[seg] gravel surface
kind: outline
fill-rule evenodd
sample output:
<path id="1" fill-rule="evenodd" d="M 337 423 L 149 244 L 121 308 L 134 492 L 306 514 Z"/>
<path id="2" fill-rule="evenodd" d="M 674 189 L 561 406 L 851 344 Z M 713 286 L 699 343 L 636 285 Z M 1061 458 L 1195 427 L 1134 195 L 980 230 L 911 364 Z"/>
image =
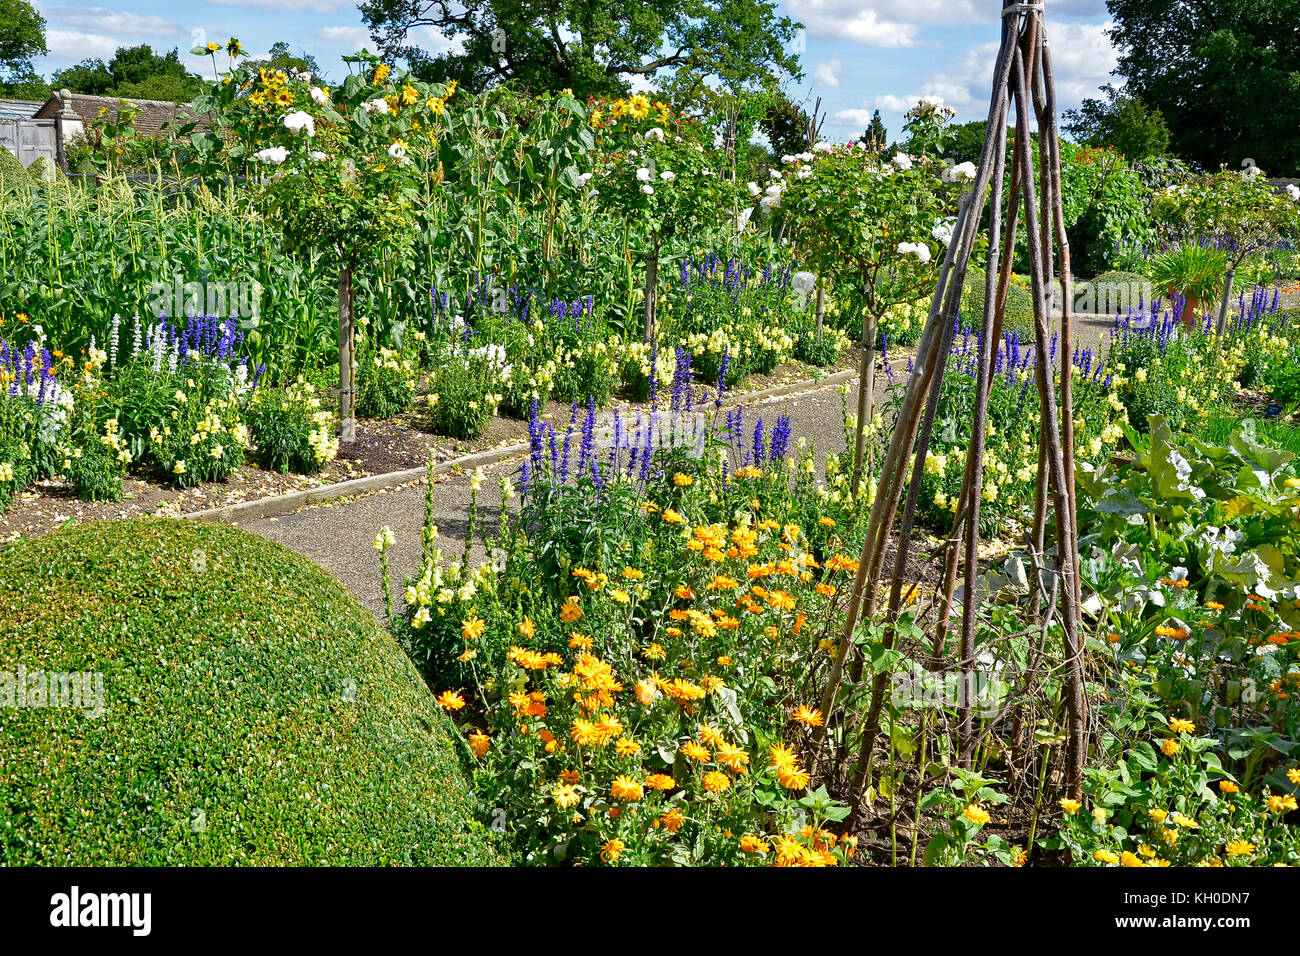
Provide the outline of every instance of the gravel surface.
<path id="1" fill-rule="evenodd" d="M 374 538 L 381 525 L 389 525 L 398 541 L 389 552 L 395 607 L 400 609 L 403 580 L 418 566 L 426 486 L 422 481 L 402 487 L 308 507 L 290 515 L 247 522 L 243 528 L 288 546 L 323 566 L 377 615 L 383 614 L 383 600 Z M 782 413 L 790 416 L 793 436 L 814 443 L 819 456 L 844 449 L 841 397 L 837 387 L 810 384 L 808 390 L 747 406 L 746 421 L 752 425 L 759 414 L 769 423 Z M 463 554 L 471 491 L 468 475 L 441 476 L 435 491 L 435 512 L 444 559 L 449 561 Z M 503 470 L 518 476 L 521 459 L 510 459 L 488 468 L 478 500 L 488 536 L 496 532 L 496 517 L 500 510 L 499 477 Z M 1109 332 L 1113 319 L 1105 316 L 1080 316 L 1075 318 L 1077 342 L 1093 346 Z M 851 406 L 856 402 L 857 390 L 852 386 L 848 398 Z M 904 374 L 905 359 L 896 359 L 899 375 Z M 481 556 L 481 546 L 475 546 L 475 561 Z"/>

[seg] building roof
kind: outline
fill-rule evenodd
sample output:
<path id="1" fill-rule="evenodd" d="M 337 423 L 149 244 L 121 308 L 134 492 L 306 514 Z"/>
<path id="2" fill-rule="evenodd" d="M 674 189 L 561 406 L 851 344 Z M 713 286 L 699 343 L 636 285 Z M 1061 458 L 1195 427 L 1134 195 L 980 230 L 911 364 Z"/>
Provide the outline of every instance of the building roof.
<path id="1" fill-rule="evenodd" d="M 197 122 L 200 127 L 206 128 L 206 123 L 190 111 L 187 105 L 166 101 L 114 97 L 71 93 L 69 105 L 88 128 L 107 119 L 116 119 L 123 102 L 139 110 L 134 123 L 136 131 L 142 135 L 156 135 L 167 125 L 167 132 L 174 132 L 177 127 L 191 121 Z M 34 113 L 35 118 L 54 118 L 61 107 L 60 95 L 56 92 Z"/>
<path id="2" fill-rule="evenodd" d="M 28 119 L 33 117 L 43 104 L 42 100 L 38 101 L 0 98 L 0 118 L 7 119 Z"/>

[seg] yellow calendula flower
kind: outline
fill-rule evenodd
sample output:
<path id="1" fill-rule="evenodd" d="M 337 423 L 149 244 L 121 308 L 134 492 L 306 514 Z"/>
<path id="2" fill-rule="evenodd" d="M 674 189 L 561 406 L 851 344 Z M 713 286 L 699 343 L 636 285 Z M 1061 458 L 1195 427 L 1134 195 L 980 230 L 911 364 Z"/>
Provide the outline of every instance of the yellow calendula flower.
<path id="1" fill-rule="evenodd" d="M 1195 731 L 1195 726 L 1191 721 L 1184 719 L 1172 719 L 1169 724 L 1170 731 L 1176 733 L 1191 733 Z"/>
<path id="2" fill-rule="evenodd" d="M 1225 849 L 1228 856 L 1233 857 L 1238 857 L 1247 856 L 1253 854 L 1256 850 L 1255 844 L 1243 839 L 1234 839 L 1227 844 Z"/>
<path id="3" fill-rule="evenodd" d="M 1120 862 L 1120 857 L 1111 850 L 1100 849 L 1095 852 L 1093 857 L 1095 861 L 1108 865 L 1112 865 Z"/>
<path id="4" fill-rule="evenodd" d="M 1064 798 L 1059 801 L 1059 806 L 1064 810 L 1067 815 L 1074 815 L 1081 809 L 1082 805 L 1080 802 L 1068 798 Z"/>
<path id="5" fill-rule="evenodd" d="M 962 814 L 965 819 L 976 825 L 984 825 L 990 822 L 990 815 L 981 807 L 976 804 L 970 804 L 964 809 Z"/>

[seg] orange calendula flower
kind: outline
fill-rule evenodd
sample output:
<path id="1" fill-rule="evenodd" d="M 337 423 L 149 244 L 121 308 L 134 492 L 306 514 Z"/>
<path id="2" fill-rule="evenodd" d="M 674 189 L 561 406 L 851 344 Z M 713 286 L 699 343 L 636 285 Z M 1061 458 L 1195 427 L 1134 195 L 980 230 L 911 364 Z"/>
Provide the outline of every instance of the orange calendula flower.
<path id="1" fill-rule="evenodd" d="M 757 836 L 744 835 L 739 842 L 740 848 L 742 852 L 760 855 L 766 855 L 770 850 L 769 845 Z"/>
<path id="2" fill-rule="evenodd" d="M 821 727 L 824 723 L 824 719 L 822 714 L 819 709 L 809 707 L 805 705 L 801 705 L 794 711 L 794 718 L 797 722 L 810 727 Z"/>
<path id="3" fill-rule="evenodd" d="M 446 710 L 454 712 L 461 709 L 466 706 L 466 702 L 462 695 L 455 691 L 448 690 L 439 695 L 437 699 L 437 703 Z"/>
<path id="4" fill-rule="evenodd" d="M 490 738 L 484 733 L 480 731 L 476 731 L 469 736 L 469 743 L 472 751 L 478 759 L 482 759 L 486 754 L 490 746 Z"/>
<path id="5" fill-rule="evenodd" d="M 1231 795 L 1239 792 L 1239 787 L 1235 782 L 1228 780 L 1221 780 L 1218 784 L 1220 791 L 1225 794 Z"/>
<path id="6" fill-rule="evenodd" d="M 601 855 L 602 859 L 608 862 L 615 862 L 627 847 L 622 840 L 615 838 L 608 841 L 602 846 Z"/>
<path id="7" fill-rule="evenodd" d="M 717 771 L 712 771 L 704 774 L 702 780 L 702 784 L 705 790 L 710 793 L 721 793 L 731 787 L 731 779 L 724 773 Z"/>
<path id="8" fill-rule="evenodd" d="M 672 524 L 683 524 L 685 520 L 682 515 L 672 509 L 664 509 L 661 515 L 661 519 L 665 522 Z"/>
<path id="9" fill-rule="evenodd" d="M 581 796 L 577 787 L 571 784 L 561 784 L 552 789 L 552 796 L 556 804 L 564 810 L 575 805 L 580 802 Z"/>
<path id="10" fill-rule="evenodd" d="M 611 796 L 615 799 L 633 802 L 641 800 L 644 795 L 643 787 L 641 783 L 630 777 L 623 775 L 619 775 L 614 780 L 611 786 Z"/>
<path id="11" fill-rule="evenodd" d="M 710 751 L 695 741 L 685 741 L 680 748 L 681 752 L 690 759 L 700 762 L 707 762 L 711 757 Z"/>
<path id="12" fill-rule="evenodd" d="M 1161 748 L 1163 753 L 1167 756 L 1173 756 L 1178 753 L 1180 746 L 1176 740 L 1172 738 L 1168 738 L 1162 741 Z"/>
<path id="13" fill-rule="evenodd" d="M 577 597 L 571 596 L 561 605 L 560 614 L 561 620 L 568 625 L 575 622 L 582 617 L 583 612 Z"/>
<path id="14" fill-rule="evenodd" d="M 692 476 L 686 474 L 681 472 L 676 472 L 673 476 L 673 483 L 678 487 L 687 487 L 693 484 L 694 480 Z"/>
<path id="15" fill-rule="evenodd" d="M 990 822 L 990 816 L 986 810 L 976 804 L 969 804 L 963 811 L 963 817 L 970 822 L 976 825 L 984 825 Z"/>
<path id="16" fill-rule="evenodd" d="M 520 635 L 528 639 L 532 639 L 536 633 L 536 625 L 528 618 L 526 618 L 517 624 L 517 629 Z"/>
<path id="17" fill-rule="evenodd" d="M 676 785 L 675 781 L 671 776 L 661 773 L 656 773 L 648 776 L 643 784 L 647 788 L 662 791 L 666 791 L 674 789 Z"/>

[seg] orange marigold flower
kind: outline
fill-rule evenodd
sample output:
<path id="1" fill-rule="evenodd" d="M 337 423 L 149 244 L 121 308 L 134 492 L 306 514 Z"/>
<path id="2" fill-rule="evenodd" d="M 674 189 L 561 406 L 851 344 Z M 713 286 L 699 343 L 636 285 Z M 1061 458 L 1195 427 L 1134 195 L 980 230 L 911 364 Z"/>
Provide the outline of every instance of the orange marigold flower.
<path id="1" fill-rule="evenodd" d="M 824 723 L 824 719 L 822 714 L 819 709 L 809 707 L 805 705 L 801 705 L 794 711 L 794 719 L 800 723 L 810 727 L 821 727 Z"/>
<path id="2" fill-rule="evenodd" d="M 731 785 L 731 779 L 724 773 L 717 771 L 712 771 L 705 774 L 702 779 L 702 785 L 707 792 L 714 793 L 721 793 L 728 789 Z"/>
<path id="3" fill-rule="evenodd" d="M 611 787 L 611 796 L 615 799 L 627 801 L 638 801 L 643 798 L 644 792 L 642 784 L 630 777 L 623 775 L 619 775 L 613 781 Z"/>
<path id="4" fill-rule="evenodd" d="M 694 741 L 686 741 L 681 745 L 680 749 L 683 754 L 689 758 L 698 762 L 707 762 L 711 757 L 710 751 Z"/>
<path id="5" fill-rule="evenodd" d="M 490 745 L 490 737 L 481 731 L 476 731 L 469 735 L 469 743 L 472 751 L 477 758 L 483 758 L 486 754 Z"/>
<path id="6" fill-rule="evenodd" d="M 656 773 L 648 776 L 644 782 L 644 786 L 650 789 L 663 791 L 667 791 L 675 788 L 676 784 L 674 779 L 670 776 L 662 773 Z"/>
<path id="7" fill-rule="evenodd" d="M 461 694 L 455 691 L 448 690 L 439 695 L 437 699 L 437 703 L 446 710 L 454 712 L 461 709 L 466 705 L 466 701 Z"/>

